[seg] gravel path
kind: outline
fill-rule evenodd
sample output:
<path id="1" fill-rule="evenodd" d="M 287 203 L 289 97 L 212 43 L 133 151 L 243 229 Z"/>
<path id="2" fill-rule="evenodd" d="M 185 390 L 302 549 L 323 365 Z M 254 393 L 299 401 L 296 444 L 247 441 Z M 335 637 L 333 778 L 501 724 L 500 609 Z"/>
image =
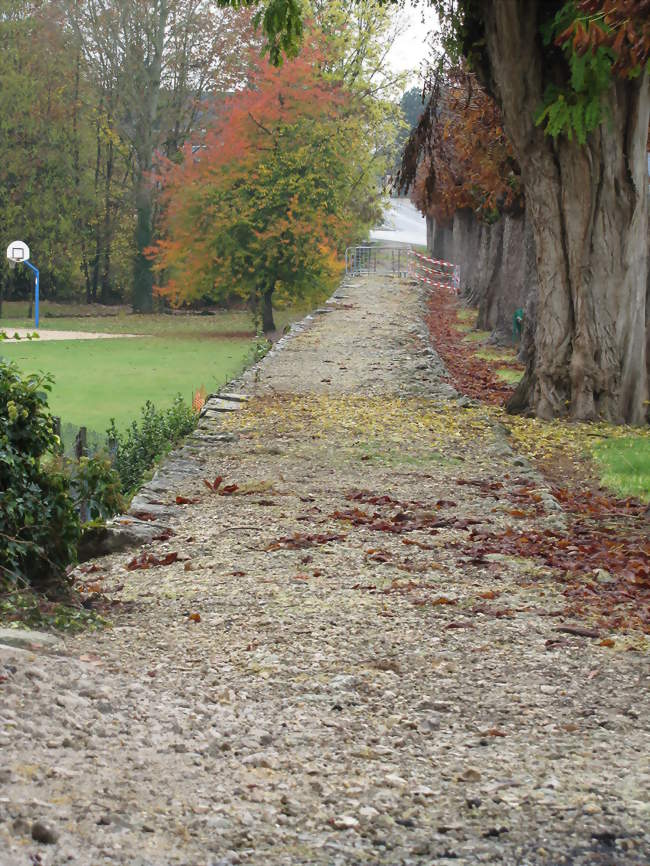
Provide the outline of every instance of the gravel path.
<path id="1" fill-rule="evenodd" d="M 515 864 L 639 866 L 650 863 L 647 656 L 618 638 L 614 649 L 590 637 L 556 629 L 590 624 L 565 620 L 560 583 L 530 560 L 467 553 L 464 544 L 480 528 L 562 527 L 564 515 L 539 478 L 482 412 L 445 383 L 440 362 L 421 332 L 421 309 L 413 286 L 360 279 L 342 287 L 331 302 L 233 386 L 250 398 L 238 411 L 220 412 L 240 403 L 211 401 L 200 429 L 136 501 L 135 510 L 164 516 L 174 536 L 96 560 L 86 578 L 116 600 L 112 628 L 46 648 L 0 648 L 0 866 L 47 864 L 155 866 L 399 864 Z M 538 512 L 523 519 L 513 504 L 522 485 L 538 489 Z M 148 569 L 126 570 L 129 561 L 149 554 Z"/>

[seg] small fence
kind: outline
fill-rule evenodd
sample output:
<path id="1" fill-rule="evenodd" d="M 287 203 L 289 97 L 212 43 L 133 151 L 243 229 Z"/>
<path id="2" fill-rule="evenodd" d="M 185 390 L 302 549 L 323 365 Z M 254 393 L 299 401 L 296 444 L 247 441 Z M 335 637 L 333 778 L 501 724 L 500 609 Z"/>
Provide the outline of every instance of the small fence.
<path id="1" fill-rule="evenodd" d="M 431 258 L 411 250 L 411 269 L 409 275 L 417 281 L 433 287 L 446 288 L 456 293 L 460 292 L 460 267 L 456 264 L 441 260 Z"/>
<path id="2" fill-rule="evenodd" d="M 350 246 L 346 251 L 346 276 L 377 275 L 407 277 L 409 272 L 409 249 L 404 247 L 398 247 L 383 245 Z"/>
<path id="3" fill-rule="evenodd" d="M 453 263 L 428 257 L 407 247 L 399 247 L 384 245 L 368 245 L 349 247 L 346 251 L 346 276 L 378 275 L 412 279 L 420 283 L 433 287 L 445 288 L 455 293 L 460 292 L 460 267 Z"/>

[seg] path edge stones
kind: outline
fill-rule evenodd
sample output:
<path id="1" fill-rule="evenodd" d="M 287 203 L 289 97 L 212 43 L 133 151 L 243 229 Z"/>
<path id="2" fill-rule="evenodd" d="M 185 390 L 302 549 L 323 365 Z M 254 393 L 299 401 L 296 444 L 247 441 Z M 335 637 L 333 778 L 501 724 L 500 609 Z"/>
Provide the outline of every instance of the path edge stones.
<path id="1" fill-rule="evenodd" d="M 236 441 L 236 434 L 220 432 L 220 421 L 224 414 L 239 410 L 250 398 L 245 392 L 257 379 L 264 368 L 298 336 L 310 329 L 320 316 L 330 313 L 346 299 L 343 293 L 351 280 L 346 275 L 334 292 L 322 305 L 291 325 L 287 333 L 282 336 L 263 357 L 227 383 L 217 392 L 208 395 L 200 413 L 196 429 L 178 446 L 165 456 L 155 470 L 152 478 L 141 486 L 131 501 L 126 512 L 116 515 L 103 525 L 90 527 L 84 531 L 78 547 L 78 560 L 80 564 L 98 557 L 140 547 L 169 535 L 172 531 L 171 522 L 178 510 L 178 505 L 160 503 L 160 496 L 171 489 L 176 482 L 203 475 L 200 464 L 201 452 L 225 441 Z"/>

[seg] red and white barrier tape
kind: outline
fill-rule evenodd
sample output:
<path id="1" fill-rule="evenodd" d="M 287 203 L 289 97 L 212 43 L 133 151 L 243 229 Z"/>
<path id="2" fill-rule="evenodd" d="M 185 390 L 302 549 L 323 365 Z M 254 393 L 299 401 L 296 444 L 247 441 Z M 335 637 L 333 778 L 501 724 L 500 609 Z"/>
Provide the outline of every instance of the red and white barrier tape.
<path id="1" fill-rule="evenodd" d="M 453 269 L 457 266 L 455 264 L 447 261 L 434 259 L 426 256 L 411 249 L 411 254 L 415 257 L 422 260 L 426 261 L 430 264 L 442 265 Z"/>
<path id="2" fill-rule="evenodd" d="M 454 291 L 458 291 L 457 290 L 453 283 L 445 282 L 445 283 L 432 280 L 424 277 L 418 276 L 419 281 L 435 287 L 450 289 Z"/>
<path id="3" fill-rule="evenodd" d="M 423 271 L 439 275 L 443 277 L 453 278 L 453 273 L 447 273 L 444 271 L 435 268 L 431 268 L 416 262 L 413 267 L 419 271 Z"/>

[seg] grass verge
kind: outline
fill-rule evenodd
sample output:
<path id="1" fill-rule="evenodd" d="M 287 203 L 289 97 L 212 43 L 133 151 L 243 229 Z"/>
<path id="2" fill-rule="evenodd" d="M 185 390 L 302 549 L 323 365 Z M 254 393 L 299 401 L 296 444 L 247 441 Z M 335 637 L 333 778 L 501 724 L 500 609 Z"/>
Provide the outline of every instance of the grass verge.
<path id="1" fill-rule="evenodd" d="M 16 362 L 24 372 L 44 371 L 54 374 L 55 382 L 49 402 L 53 414 L 60 416 L 66 425 L 83 426 L 101 435 L 106 431 L 111 418 L 115 418 L 118 429 L 124 429 L 137 418 L 147 399 L 162 410 L 170 407 L 178 393 L 189 403 L 194 391 L 202 385 L 209 391 L 217 388 L 239 373 L 247 361 L 253 342 L 248 339 L 165 339 L 144 337 L 135 339 L 59 341 L 4 344 L 1 349 L 3 356 Z"/>

